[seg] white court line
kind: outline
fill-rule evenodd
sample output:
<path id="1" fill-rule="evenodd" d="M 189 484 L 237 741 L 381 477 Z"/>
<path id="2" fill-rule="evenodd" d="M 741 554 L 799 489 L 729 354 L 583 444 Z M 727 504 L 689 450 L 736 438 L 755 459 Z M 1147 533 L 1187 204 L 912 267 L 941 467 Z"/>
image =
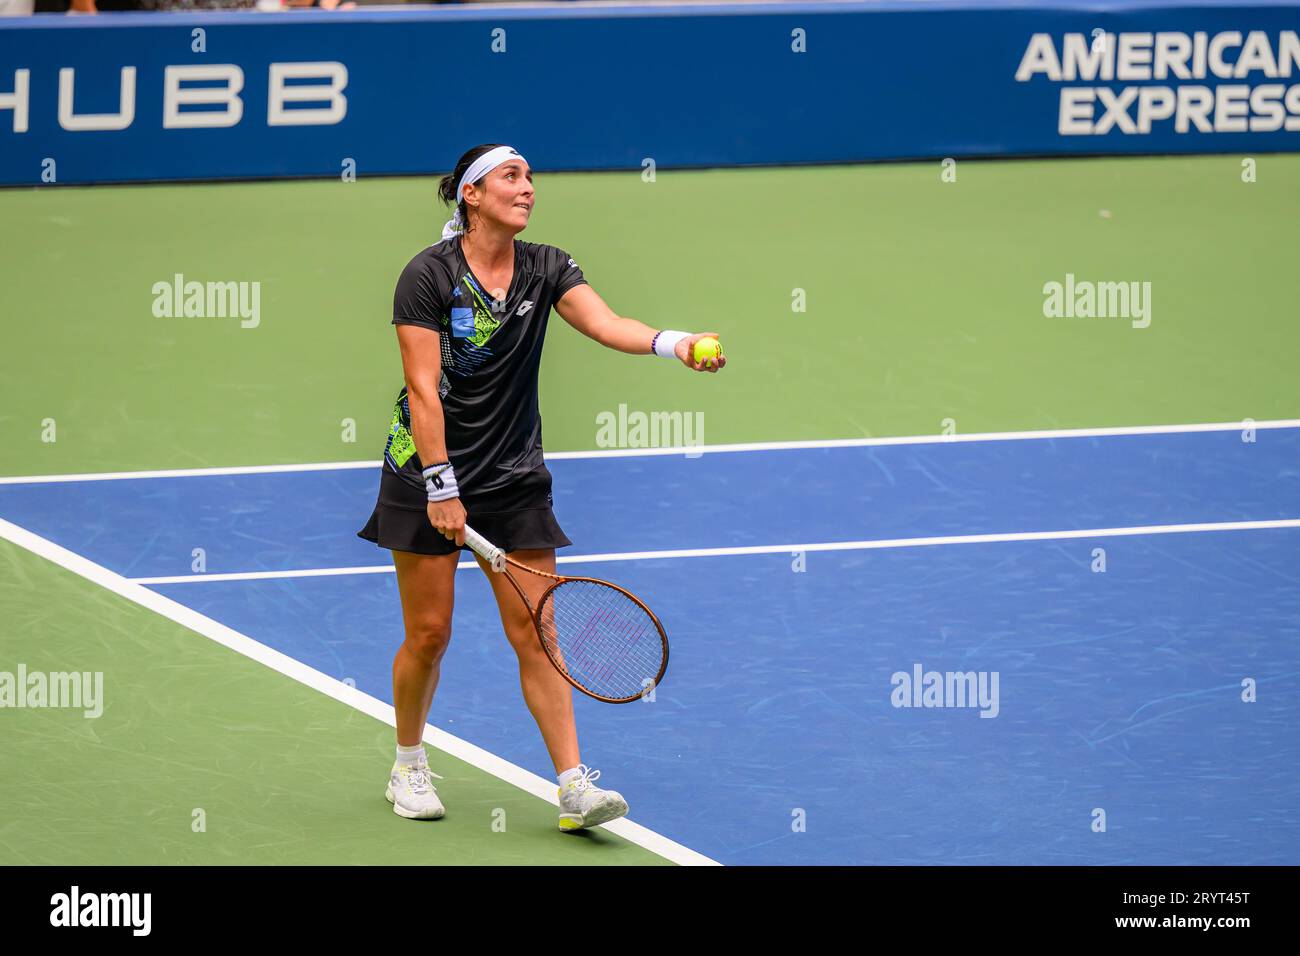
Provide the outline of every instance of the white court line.
<path id="1" fill-rule="evenodd" d="M 1209 432 L 1295 428 L 1300 427 L 1300 419 L 1239 422 L 1018 431 L 1006 432 L 796 441 L 784 441 L 631 449 L 617 449 L 545 453 L 546 460 L 561 460 L 663 456 L 699 457 L 704 454 L 790 450 L 963 443 L 997 441 L 1059 439 Z M 244 466 L 33 476 L 0 476 L 0 485 L 36 484 L 106 480 L 193 477 L 378 468 L 382 462 L 378 460 L 321 463 Z"/>
<path id="2" fill-rule="evenodd" d="M 332 698 L 395 728 L 396 722 L 394 708 L 295 659 L 258 642 L 218 622 L 119 575 L 21 527 L 0 518 L 0 537 L 158 614 Z M 445 731 L 425 724 L 424 742 L 558 807 L 557 785 Z M 720 865 L 715 861 L 626 818 L 603 825 L 609 830 L 635 844 L 681 865 Z M 566 839 L 557 829 L 557 839 Z"/>
<path id="3" fill-rule="evenodd" d="M 737 556 L 785 553 L 891 549 L 930 546 L 1189 533 L 1294 528 L 1300 528 L 1299 518 L 1250 521 L 1200 523 L 1031 532 L 1020 532 L 851 541 L 669 550 L 557 556 L 557 564 L 569 564 L 704 557 Z M 296 578 L 394 572 L 392 565 L 316 569 L 224 573 L 132 578 L 131 582 L 141 585 L 149 585 Z M 474 561 L 464 561 L 457 565 L 460 569 L 476 567 Z"/>

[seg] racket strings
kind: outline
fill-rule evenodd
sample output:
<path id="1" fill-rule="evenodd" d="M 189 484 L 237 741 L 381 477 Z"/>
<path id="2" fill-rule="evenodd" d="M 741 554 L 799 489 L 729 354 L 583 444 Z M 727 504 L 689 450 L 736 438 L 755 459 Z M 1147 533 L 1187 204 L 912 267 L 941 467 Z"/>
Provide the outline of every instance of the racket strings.
<path id="1" fill-rule="evenodd" d="M 617 588 L 594 581 L 567 580 L 551 591 L 540 609 L 539 622 L 542 635 L 557 662 L 573 680 L 598 696 L 623 700 L 639 696 L 659 678 L 664 660 L 664 642 L 660 631 L 651 615 L 641 606 Z"/>

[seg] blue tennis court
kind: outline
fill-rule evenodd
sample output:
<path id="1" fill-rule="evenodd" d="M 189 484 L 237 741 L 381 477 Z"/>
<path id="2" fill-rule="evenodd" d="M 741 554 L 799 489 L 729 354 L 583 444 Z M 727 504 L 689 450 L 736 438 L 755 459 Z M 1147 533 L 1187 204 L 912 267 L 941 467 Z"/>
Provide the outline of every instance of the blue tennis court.
<path id="1" fill-rule="evenodd" d="M 1244 441 L 1239 430 L 709 451 L 705 453 L 554 457 L 556 514 L 575 543 L 561 570 L 610 578 L 641 594 L 661 616 L 673 646 L 667 675 L 654 700 L 617 707 L 577 699 L 584 758 L 630 798 L 632 820 L 725 864 L 1293 864 L 1300 860 L 1300 737 L 1300 427 L 1277 427 Z M 387 553 L 354 536 L 374 503 L 376 467 L 0 484 L 0 516 L 391 704 L 390 664 L 403 630 Z M 459 578 L 453 639 L 430 723 L 546 778 L 551 765 L 518 690 L 517 668 L 481 572 L 467 567 Z M 944 706 L 899 706 L 895 674 L 973 675 L 986 698 L 939 697 Z"/>

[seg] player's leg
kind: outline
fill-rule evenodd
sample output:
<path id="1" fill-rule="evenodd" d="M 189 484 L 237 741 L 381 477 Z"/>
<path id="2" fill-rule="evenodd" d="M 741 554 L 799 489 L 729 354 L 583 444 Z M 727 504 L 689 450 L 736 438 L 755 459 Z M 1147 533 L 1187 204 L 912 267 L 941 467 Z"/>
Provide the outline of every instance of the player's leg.
<path id="1" fill-rule="evenodd" d="M 427 555 L 393 551 L 404 622 L 404 639 L 393 660 L 394 707 L 396 711 L 398 752 L 386 795 L 399 815 L 414 818 L 437 818 L 444 812 L 433 785 L 422 742 L 423 731 L 440 674 L 440 663 L 450 641 L 456 565 L 460 554 Z"/>
<path id="2" fill-rule="evenodd" d="M 575 830 L 597 825 L 627 814 L 627 803 L 619 793 L 595 788 L 594 781 L 600 774 L 581 764 L 573 706 L 573 690 L 552 664 L 542 646 L 529 614 L 505 576 L 494 573 L 483 559 L 477 558 L 493 589 L 505 633 L 519 660 L 521 688 L 527 705 L 538 726 L 556 769 L 560 787 L 560 829 Z M 554 549 L 521 550 L 508 555 L 520 564 L 554 574 L 556 566 Z M 544 579 L 526 574 L 518 576 L 532 606 L 536 607 L 547 585 Z"/>
<path id="3" fill-rule="evenodd" d="M 395 657 L 393 667 L 393 686 L 399 745 L 412 746 L 420 743 L 433 696 L 440 676 L 440 663 L 450 642 L 454 592 L 455 569 L 459 558 L 458 552 L 446 555 L 427 555 L 393 551 L 403 615 L 404 640 Z"/>

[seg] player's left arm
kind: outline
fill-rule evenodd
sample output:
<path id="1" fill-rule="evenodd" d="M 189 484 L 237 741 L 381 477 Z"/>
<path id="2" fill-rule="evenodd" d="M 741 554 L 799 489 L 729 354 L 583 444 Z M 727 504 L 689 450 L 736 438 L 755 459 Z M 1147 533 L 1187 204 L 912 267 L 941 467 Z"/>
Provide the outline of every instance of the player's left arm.
<path id="1" fill-rule="evenodd" d="M 635 319 L 618 316 L 588 284 L 584 283 L 567 290 L 556 302 L 555 309 L 561 317 L 578 331 L 606 347 L 630 354 L 650 354 L 652 343 L 658 331 Z M 707 337 L 718 337 L 716 332 L 703 332 L 689 335 L 677 342 L 674 351 L 683 364 L 694 370 L 715 372 L 727 364 L 725 356 L 720 356 L 714 364 L 695 363 L 693 354 L 695 341 Z"/>

